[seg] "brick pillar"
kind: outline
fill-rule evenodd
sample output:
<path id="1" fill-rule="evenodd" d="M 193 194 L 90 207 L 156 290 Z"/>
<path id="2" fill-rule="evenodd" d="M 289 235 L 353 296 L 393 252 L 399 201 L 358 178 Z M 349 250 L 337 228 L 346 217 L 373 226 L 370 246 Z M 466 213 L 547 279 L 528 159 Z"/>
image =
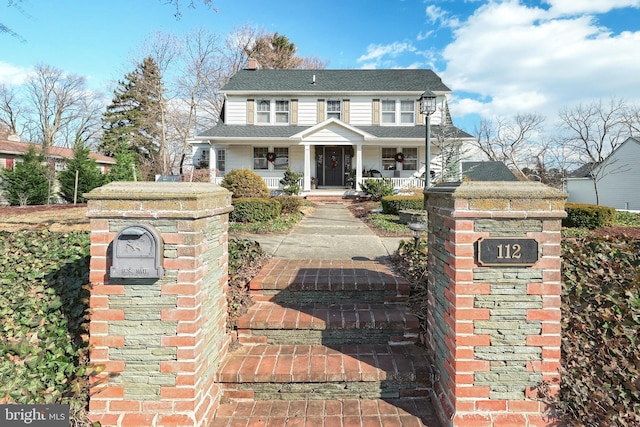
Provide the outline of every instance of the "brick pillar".
<path id="1" fill-rule="evenodd" d="M 555 421 L 544 414 L 546 407 L 536 399 L 536 387 L 542 380 L 550 382 L 552 393 L 558 390 L 561 337 L 561 247 L 561 220 L 565 216 L 564 205 L 565 194 L 539 183 L 501 182 L 466 182 L 433 187 L 425 194 L 428 213 L 429 260 L 428 330 L 425 340 L 436 371 L 433 400 L 444 426 L 549 426 Z M 494 248 L 502 244 L 501 248 L 491 256 L 486 247 Z M 527 256 L 536 258 L 528 265 L 521 265 Z M 499 265 L 487 265 L 492 256 Z M 525 245 L 536 243 L 537 251 Z M 478 260 L 479 247 L 484 251 Z"/>
<path id="2" fill-rule="evenodd" d="M 118 182 L 93 190 L 87 195 L 91 232 L 90 358 L 93 364 L 104 365 L 104 370 L 91 388 L 90 417 L 104 426 L 207 426 L 222 396 L 220 386 L 214 382 L 215 370 L 230 341 L 225 327 L 227 313 L 226 298 L 228 269 L 228 213 L 231 209 L 230 193 L 216 185 L 205 183 L 126 183 Z M 123 278 L 111 277 L 114 238 L 120 230 L 137 225 L 155 231 L 162 243 L 160 258 L 165 273 L 159 278 Z"/>

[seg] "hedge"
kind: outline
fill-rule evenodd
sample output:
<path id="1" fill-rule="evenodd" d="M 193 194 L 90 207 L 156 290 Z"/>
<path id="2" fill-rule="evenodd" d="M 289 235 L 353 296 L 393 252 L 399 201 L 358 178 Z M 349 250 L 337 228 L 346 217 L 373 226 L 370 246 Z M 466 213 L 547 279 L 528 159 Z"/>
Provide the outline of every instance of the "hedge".
<path id="1" fill-rule="evenodd" d="M 570 203 L 566 203 L 565 208 L 567 216 L 563 221 L 563 226 L 573 228 L 586 228 L 591 230 L 612 225 L 615 219 L 616 214 L 616 210 L 610 207 L 586 204 Z"/>
<path id="2" fill-rule="evenodd" d="M 303 205 L 303 199 L 299 197 L 295 196 L 279 196 L 274 198 L 281 206 L 281 214 L 291 214 L 298 213 Z"/>
<path id="3" fill-rule="evenodd" d="M 389 214 L 398 214 L 400 210 L 423 210 L 424 204 L 424 198 L 422 195 L 418 196 L 399 196 L 386 196 L 381 199 L 381 203 L 382 207 L 384 213 Z"/>
<path id="4" fill-rule="evenodd" d="M 282 206 L 277 200 L 264 198 L 238 198 L 236 199 L 232 199 L 232 204 L 234 208 L 230 215 L 230 220 L 237 222 L 259 222 L 272 220 L 281 214 Z"/>

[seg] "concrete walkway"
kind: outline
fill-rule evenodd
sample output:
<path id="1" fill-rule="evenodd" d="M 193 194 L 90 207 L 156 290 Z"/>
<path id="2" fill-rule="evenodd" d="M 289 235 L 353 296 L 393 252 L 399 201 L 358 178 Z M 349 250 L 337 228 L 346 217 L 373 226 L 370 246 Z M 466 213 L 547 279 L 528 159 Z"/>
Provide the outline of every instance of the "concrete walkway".
<path id="1" fill-rule="evenodd" d="M 344 204 L 322 204 L 317 206 L 310 215 L 306 216 L 287 234 L 254 234 L 242 233 L 232 234 L 232 237 L 240 237 L 258 241 L 264 250 L 275 258 L 284 259 L 309 259 L 324 260 L 328 259 L 343 260 L 378 260 L 392 255 L 397 249 L 400 240 L 407 240 L 411 237 L 399 238 L 395 237 L 387 238 L 380 238 L 365 224 L 353 215 Z"/>

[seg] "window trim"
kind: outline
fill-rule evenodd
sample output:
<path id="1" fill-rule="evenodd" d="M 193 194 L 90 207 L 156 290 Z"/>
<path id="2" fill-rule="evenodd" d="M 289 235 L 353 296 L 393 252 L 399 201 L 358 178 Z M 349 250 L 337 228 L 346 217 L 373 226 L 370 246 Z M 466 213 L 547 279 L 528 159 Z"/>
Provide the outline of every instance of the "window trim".
<path id="1" fill-rule="evenodd" d="M 333 118 L 334 117 L 338 120 L 342 120 L 343 109 L 342 100 L 336 99 L 328 99 L 327 101 L 326 99 L 326 104 L 325 119 Z M 337 103 L 338 106 L 338 110 L 330 110 L 330 103 Z M 338 117 L 335 117 L 336 113 Z"/>
<path id="2" fill-rule="evenodd" d="M 255 146 L 252 148 L 253 162 L 253 170 L 260 171 L 268 171 L 269 169 L 269 163 L 267 160 L 266 154 L 270 151 L 268 147 L 259 146 Z M 256 154 L 256 150 L 265 150 L 263 154 L 265 155 L 263 156 L 257 157 Z M 264 161 L 265 167 L 256 167 L 257 165 L 258 164 L 262 162 L 263 159 Z"/>
<path id="3" fill-rule="evenodd" d="M 397 98 L 395 99 L 381 99 L 380 103 L 379 122 L 381 126 L 416 126 L 416 106 L 415 100 L 412 100 L 404 98 Z M 385 103 L 388 107 L 392 102 L 394 106 L 394 111 L 385 110 Z M 410 105 L 413 109 L 404 111 L 402 108 L 403 104 L 406 105 Z M 393 113 L 393 121 L 385 121 L 384 116 L 389 116 Z M 403 121 L 403 116 L 406 116 L 411 114 L 411 121 Z"/>

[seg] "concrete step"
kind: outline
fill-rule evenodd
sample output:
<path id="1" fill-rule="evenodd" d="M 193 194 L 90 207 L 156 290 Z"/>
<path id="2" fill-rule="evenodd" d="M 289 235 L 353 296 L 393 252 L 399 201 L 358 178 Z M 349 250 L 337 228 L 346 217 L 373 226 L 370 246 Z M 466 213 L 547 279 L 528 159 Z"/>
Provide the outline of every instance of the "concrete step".
<path id="1" fill-rule="evenodd" d="M 232 402 L 221 405 L 218 409 L 214 420 L 210 427 L 253 426 L 319 426 L 332 427 L 355 426 L 392 426 L 415 427 L 441 427 L 429 398 L 420 398 L 388 399 L 367 399 L 294 400 L 290 401 L 278 400 L 248 401 Z"/>
<path id="2" fill-rule="evenodd" d="M 225 397 L 232 399 L 273 400 L 325 399 L 330 398 L 350 399 L 371 398 L 392 398 L 428 396 L 432 385 L 432 371 L 425 353 L 425 349 L 416 345 L 391 346 L 387 345 L 268 345 L 243 346 L 228 354 L 222 362 L 216 380 L 223 384 Z"/>
<path id="3" fill-rule="evenodd" d="M 238 337 L 241 344 L 316 344 L 331 345 L 346 344 L 412 344 L 418 341 L 419 319 L 408 312 L 404 306 L 379 304 L 325 304 L 321 303 L 281 304 L 270 302 L 258 302 L 252 306 L 246 314 L 238 319 Z"/>
<path id="4" fill-rule="evenodd" d="M 409 294 L 409 281 L 394 273 L 388 264 L 376 261 L 340 260 L 291 260 L 273 258 L 250 283 L 250 291 L 255 301 L 295 302 L 356 303 L 371 303 L 375 302 L 396 303 L 406 302 Z"/>

